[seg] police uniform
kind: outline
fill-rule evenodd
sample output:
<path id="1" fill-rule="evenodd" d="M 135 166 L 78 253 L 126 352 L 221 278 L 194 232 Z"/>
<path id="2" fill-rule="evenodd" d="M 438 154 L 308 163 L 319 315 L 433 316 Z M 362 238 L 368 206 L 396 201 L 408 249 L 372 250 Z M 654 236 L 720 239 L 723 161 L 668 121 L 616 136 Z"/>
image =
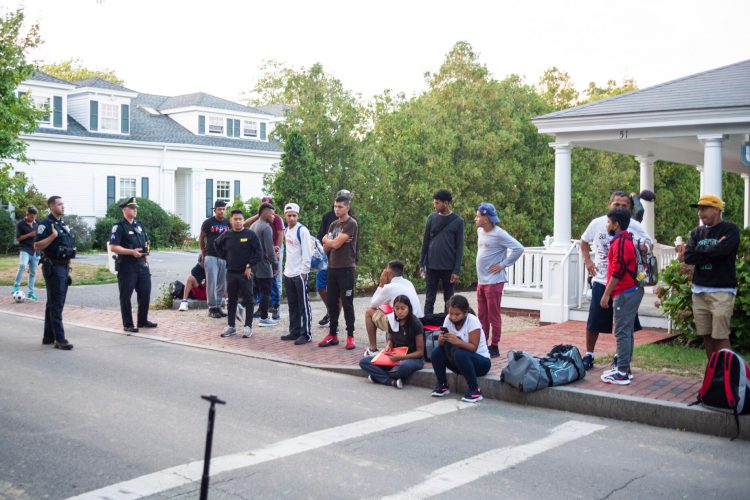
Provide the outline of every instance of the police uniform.
<path id="1" fill-rule="evenodd" d="M 35 241 L 39 241 L 51 236 L 53 226 L 59 235 L 43 250 L 41 261 L 47 296 L 43 340 L 43 344 L 55 344 L 55 347 L 68 350 L 73 346 L 66 341 L 62 317 L 62 312 L 65 304 L 68 287 L 71 282 L 69 272 L 70 259 L 75 258 L 76 251 L 74 235 L 69 227 L 62 219 L 56 219 L 51 213 L 38 224 Z"/>
<path id="2" fill-rule="evenodd" d="M 148 321 L 148 311 L 150 302 L 151 284 L 151 276 L 149 267 L 145 257 L 136 258 L 130 255 L 119 255 L 117 259 L 118 265 L 118 284 L 120 295 L 120 306 L 123 325 L 126 331 L 138 331 L 133 322 L 131 300 L 132 292 L 136 290 L 138 305 L 137 327 L 156 327 L 155 323 Z M 135 220 L 131 223 L 124 218 L 113 226 L 110 239 L 110 243 L 126 249 L 141 249 L 142 254 L 147 255 L 150 247 L 150 239 L 145 229 L 140 221 Z M 138 207 L 134 196 L 119 205 L 120 209 L 130 206 Z"/>

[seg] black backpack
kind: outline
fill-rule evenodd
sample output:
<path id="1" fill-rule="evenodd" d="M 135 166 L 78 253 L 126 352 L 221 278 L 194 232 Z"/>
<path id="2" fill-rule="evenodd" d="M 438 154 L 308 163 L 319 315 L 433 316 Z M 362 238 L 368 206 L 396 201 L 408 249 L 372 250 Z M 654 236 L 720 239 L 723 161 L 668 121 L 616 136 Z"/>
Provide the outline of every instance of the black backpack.
<path id="1" fill-rule="evenodd" d="M 177 280 L 169 284 L 169 292 L 174 299 L 182 300 L 184 294 L 185 286 L 181 281 Z"/>

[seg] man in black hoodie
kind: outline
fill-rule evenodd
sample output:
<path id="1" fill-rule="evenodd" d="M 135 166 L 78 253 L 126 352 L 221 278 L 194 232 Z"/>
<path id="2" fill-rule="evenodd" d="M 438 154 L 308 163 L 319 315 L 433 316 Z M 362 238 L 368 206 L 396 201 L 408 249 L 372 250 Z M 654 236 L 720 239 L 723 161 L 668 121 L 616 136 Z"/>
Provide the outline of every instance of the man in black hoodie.
<path id="1" fill-rule="evenodd" d="M 464 222 L 462 218 L 450 210 L 450 205 L 452 198 L 451 192 L 445 189 L 439 189 L 433 197 L 435 212 L 429 215 L 425 229 L 420 259 L 421 274 L 426 278 L 426 296 L 424 312 L 425 316 L 433 315 L 439 281 L 442 282 L 444 299 L 446 304 L 453 294 L 454 284 L 458 282 L 464 247 Z"/>
<path id="2" fill-rule="evenodd" d="M 220 258 L 226 260 L 226 277 L 228 300 L 228 324 L 221 333 L 221 337 L 229 337 L 236 334 L 235 323 L 238 295 L 242 295 L 242 300 L 245 312 L 245 323 L 243 333 L 243 338 L 250 338 L 252 334 L 253 307 L 254 303 L 253 286 L 253 272 L 252 267 L 261 261 L 263 257 L 263 250 L 255 232 L 244 227 L 245 218 L 241 210 L 236 209 L 231 212 L 230 222 L 231 230 L 223 233 L 215 240 L 214 246 Z"/>
<path id="3" fill-rule="evenodd" d="M 703 194 L 698 202 L 689 206 L 697 209 L 702 225 L 692 230 L 688 243 L 681 248 L 677 248 L 679 260 L 695 266 L 693 275 L 692 290 L 693 313 L 697 335 L 702 337 L 707 355 L 710 359 L 711 354 L 725 348 L 730 349 L 729 333 L 737 286 L 736 271 L 736 258 L 739 244 L 740 232 L 736 224 L 722 219 L 723 201 L 717 195 Z"/>

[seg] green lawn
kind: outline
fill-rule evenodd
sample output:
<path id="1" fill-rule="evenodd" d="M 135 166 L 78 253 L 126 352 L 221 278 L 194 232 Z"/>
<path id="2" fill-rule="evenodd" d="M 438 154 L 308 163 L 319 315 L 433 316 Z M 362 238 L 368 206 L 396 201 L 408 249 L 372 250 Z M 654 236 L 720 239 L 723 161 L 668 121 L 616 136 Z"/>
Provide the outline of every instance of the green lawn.
<path id="1" fill-rule="evenodd" d="M 700 379 L 704 376 L 707 359 L 705 352 L 702 348 L 696 348 L 676 343 L 661 343 L 638 346 L 634 349 L 632 367 L 651 372 L 658 372 Z M 605 356 L 597 359 L 597 364 L 603 364 L 608 365 L 612 361 L 612 356 Z"/>
<path id="2" fill-rule="evenodd" d="M 85 285 L 115 283 L 117 282 L 117 277 L 109 272 L 106 266 L 80 263 L 73 260 L 71 263 L 73 285 Z M 0 257 L 0 285 L 12 286 L 14 282 L 18 267 L 18 255 Z M 46 285 L 40 267 L 37 269 L 35 287 L 42 288 Z M 26 285 L 28 281 L 28 269 L 27 269 L 22 280 L 22 285 Z"/>

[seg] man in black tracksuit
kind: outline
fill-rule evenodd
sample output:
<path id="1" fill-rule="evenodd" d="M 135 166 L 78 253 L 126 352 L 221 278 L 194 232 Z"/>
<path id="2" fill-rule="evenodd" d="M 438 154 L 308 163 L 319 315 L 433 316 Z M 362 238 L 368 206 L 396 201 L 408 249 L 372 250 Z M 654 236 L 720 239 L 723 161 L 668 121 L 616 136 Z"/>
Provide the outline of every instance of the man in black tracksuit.
<path id="1" fill-rule="evenodd" d="M 252 334 L 252 328 L 254 297 L 253 290 L 253 272 L 252 267 L 261 261 L 263 257 L 263 250 L 259 240 L 254 231 L 244 228 L 244 215 L 242 211 L 236 209 L 231 212 L 230 222 L 231 230 L 223 233 L 215 240 L 214 246 L 220 258 L 226 260 L 226 279 L 228 299 L 228 325 L 221 334 L 222 337 L 229 337 L 235 335 L 235 318 L 237 309 L 238 295 L 242 295 L 242 300 L 245 311 L 245 323 L 243 333 L 243 338 L 250 338 Z"/>
<path id="2" fill-rule="evenodd" d="M 424 312 L 425 316 L 433 315 L 439 281 L 442 282 L 444 299 L 446 304 L 453 294 L 454 284 L 458 282 L 464 247 L 464 220 L 450 209 L 452 198 L 451 192 L 445 189 L 440 189 L 434 194 L 433 199 L 436 212 L 431 214 L 428 218 L 424 234 L 420 259 L 421 274 L 426 278 L 426 295 Z"/>

